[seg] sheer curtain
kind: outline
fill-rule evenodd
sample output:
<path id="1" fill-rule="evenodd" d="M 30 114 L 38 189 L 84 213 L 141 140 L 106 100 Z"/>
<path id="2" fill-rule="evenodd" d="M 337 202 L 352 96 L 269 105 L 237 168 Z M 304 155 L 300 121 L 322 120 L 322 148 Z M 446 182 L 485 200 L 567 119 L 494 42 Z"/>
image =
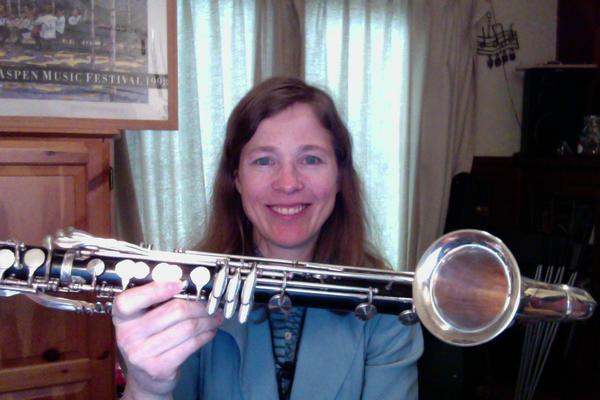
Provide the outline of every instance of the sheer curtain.
<path id="1" fill-rule="evenodd" d="M 355 162 L 364 186 L 371 223 L 371 237 L 393 265 L 402 266 L 409 232 L 407 223 L 412 189 L 411 175 L 414 171 L 417 141 L 408 132 L 410 105 L 410 71 L 409 36 L 408 1 L 373 1 L 322 0 L 306 2 L 306 81 L 330 90 L 353 136 Z"/>
<path id="2" fill-rule="evenodd" d="M 306 80 L 330 89 L 336 99 L 353 134 L 356 161 L 365 186 L 372 222 L 372 237 L 392 263 L 399 269 L 412 268 L 426 247 L 442 233 L 446 213 L 450 182 L 455 173 L 469 170 L 473 153 L 475 92 L 474 79 L 476 23 L 483 16 L 487 2 L 475 0 L 395 0 L 366 2 L 359 0 L 321 0 L 306 2 Z"/>
<path id="3" fill-rule="evenodd" d="M 355 159 L 366 190 L 373 239 L 392 263 L 402 269 L 412 266 L 425 246 L 441 233 L 451 177 L 454 173 L 469 167 L 472 154 L 472 127 L 475 21 L 479 16 L 483 0 L 280 0 L 178 1 L 180 128 L 177 132 L 128 132 L 118 149 L 117 170 L 119 193 L 119 225 L 122 237 L 153 243 L 165 249 L 191 246 L 201 233 L 227 116 L 238 99 L 256 82 L 273 75 L 304 76 L 308 82 L 322 87 L 332 94 L 353 135 Z M 135 215 L 141 215 L 140 229 L 135 233 Z M 127 166 L 131 173 L 134 188 L 128 185 Z"/>
<path id="4" fill-rule="evenodd" d="M 410 132 L 415 132 L 419 140 L 414 188 L 409 223 L 412 234 L 405 253 L 408 262 L 414 263 L 432 242 L 443 232 L 452 177 L 460 172 L 470 171 L 474 150 L 476 93 L 475 89 L 476 65 L 476 43 L 477 27 L 490 6 L 489 0 L 428 0 L 421 2 L 412 2 L 411 21 L 412 53 L 421 54 L 422 68 L 420 93 L 418 107 L 410 116 L 412 127 Z"/>
<path id="5" fill-rule="evenodd" d="M 255 29 L 256 11 L 254 1 L 178 1 L 179 130 L 174 132 L 127 132 L 121 143 L 117 144 L 117 183 L 118 234 L 125 239 L 150 243 L 161 249 L 188 248 L 195 244 L 202 232 L 210 195 L 211 185 L 217 164 L 222 142 L 226 118 L 237 102 L 253 84 L 255 65 Z M 130 229 L 137 219 L 141 220 L 138 232 Z M 128 171 L 133 182 L 133 191 L 129 188 Z"/>

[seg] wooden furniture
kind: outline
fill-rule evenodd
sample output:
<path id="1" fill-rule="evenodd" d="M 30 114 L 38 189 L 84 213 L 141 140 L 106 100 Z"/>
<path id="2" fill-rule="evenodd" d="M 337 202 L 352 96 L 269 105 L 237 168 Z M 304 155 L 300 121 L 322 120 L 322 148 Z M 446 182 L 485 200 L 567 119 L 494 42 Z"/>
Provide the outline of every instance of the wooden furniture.
<path id="1" fill-rule="evenodd" d="M 471 205 L 471 216 L 463 220 L 478 222 L 476 226 L 462 226 L 488 230 L 502 238 L 515 254 L 523 275 L 532 277 L 537 264 L 567 267 L 567 275 L 576 270 L 578 274 L 576 285 L 584 287 L 596 300 L 600 300 L 600 169 L 600 156 L 534 156 L 516 155 L 512 157 L 476 157 L 470 174 L 471 196 L 477 198 Z M 593 398 L 600 390 L 600 312 L 596 311 L 591 320 L 561 326 L 549 357 L 535 399 L 574 399 Z M 517 325 L 489 344 L 487 358 L 492 370 L 488 375 L 497 387 L 514 385 L 522 343 L 522 327 Z"/>
<path id="2" fill-rule="evenodd" d="M 557 42 L 557 58 L 563 63 L 576 63 L 580 64 L 591 63 L 600 64 L 600 3 L 596 0 L 559 0 L 558 9 Z"/>
<path id="3" fill-rule="evenodd" d="M 584 118 L 589 115 L 600 114 L 600 68 L 597 64 L 557 65 L 550 64 L 521 68 L 520 71 L 524 71 L 523 102 L 523 113 L 521 131 L 521 154 L 531 156 L 551 156 L 562 154 L 576 153 L 578 140 L 584 126 Z"/>
<path id="4" fill-rule="evenodd" d="M 100 235 L 111 236 L 111 209 L 112 137 L 88 135 L 77 137 L 58 137 L 54 135 L 31 137 L 3 134 L 0 139 L 0 240 L 14 239 L 33 244 L 41 243 L 42 238 L 60 228 L 72 226 Z M 0 399 L 115 399 L 114 371 L 115 361 L 114 342 L 110 318 L 106 316 L 83 316 L 44 308 L 21 296 L 0 299 Z"/>

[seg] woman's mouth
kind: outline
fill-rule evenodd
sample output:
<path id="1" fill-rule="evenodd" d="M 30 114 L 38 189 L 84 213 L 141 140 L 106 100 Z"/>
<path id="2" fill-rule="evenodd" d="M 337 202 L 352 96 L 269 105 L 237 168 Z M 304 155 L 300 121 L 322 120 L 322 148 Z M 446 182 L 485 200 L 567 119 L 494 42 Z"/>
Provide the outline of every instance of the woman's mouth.
<path id="1" fill-rule="evenodd" d="M 288 206 L 270 206 L 270 209 L 276 213 L 281 215 L 290 216 L 298 214 L 304 210 L 307 206 L 306 204 L 302 204 L 304 205 Z"/>

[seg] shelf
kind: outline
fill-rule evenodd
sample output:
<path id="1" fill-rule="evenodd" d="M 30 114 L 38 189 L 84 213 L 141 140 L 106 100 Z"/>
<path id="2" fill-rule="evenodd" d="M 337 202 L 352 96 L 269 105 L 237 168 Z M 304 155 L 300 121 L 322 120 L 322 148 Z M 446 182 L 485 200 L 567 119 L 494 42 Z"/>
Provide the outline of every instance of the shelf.
<path id="1" fill-rule="evenodd" d="M 541 64 L 529 66 L 516 67 L 516 71 L 524 71 L 538 69 L 594 69 L 599 67 L 595 64 L 561 64 L 559 63 L 555 64 L 549 63 L 551 64 Z"/>

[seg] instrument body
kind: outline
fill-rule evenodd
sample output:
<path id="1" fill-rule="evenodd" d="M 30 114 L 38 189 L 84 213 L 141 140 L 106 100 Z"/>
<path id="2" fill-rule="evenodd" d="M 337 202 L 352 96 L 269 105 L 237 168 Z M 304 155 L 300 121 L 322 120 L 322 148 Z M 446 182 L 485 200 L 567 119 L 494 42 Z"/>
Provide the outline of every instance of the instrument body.
<path id="1" fill-rule="evenodd" d="M 402 323 L 415 323 L 419 318 L 425 327 L 442 340 L 455 345 L 470 346 L 486 342 L 499 334 L 516 318 L 559 320 L 587 319 L 592 315 L 596 303 L 585 291 L 564 285 L 552 285 L 520 277 L 517 265 L 511 253 L 500 240 L 484 232 L 471 230 L 453 232 L 442 237 L 425 252 L 415 272 L 398 272 L 377 269 L 188 251 L 167 252 L 154 250 L 111 239 L 96 238 L 80 231 L 73 230 L 48 239 L 44 246 L 31 246 L 15 242 L 0 242 L 0 296 L 24 294 L 44 306 L 83 313 L 110 313 L 113 297 L 128 288 L 154 281 L 182 280 L 186 283 L 178 298 L 207 302 L 210 314 L 222 307 L 226 318 L 232 318 L 236 312 L 241 323 L 245 322 L 254 303 L 285 311 L 294 306 L 318 307 L 342 311 L 353 311 L 360 319 L 369 319 L 378 312 L 398 315 Z M 98 302 L 92 303 L 46 295 L 53 292 L 74 293 L 85 292 L 94 294 Z"/>

